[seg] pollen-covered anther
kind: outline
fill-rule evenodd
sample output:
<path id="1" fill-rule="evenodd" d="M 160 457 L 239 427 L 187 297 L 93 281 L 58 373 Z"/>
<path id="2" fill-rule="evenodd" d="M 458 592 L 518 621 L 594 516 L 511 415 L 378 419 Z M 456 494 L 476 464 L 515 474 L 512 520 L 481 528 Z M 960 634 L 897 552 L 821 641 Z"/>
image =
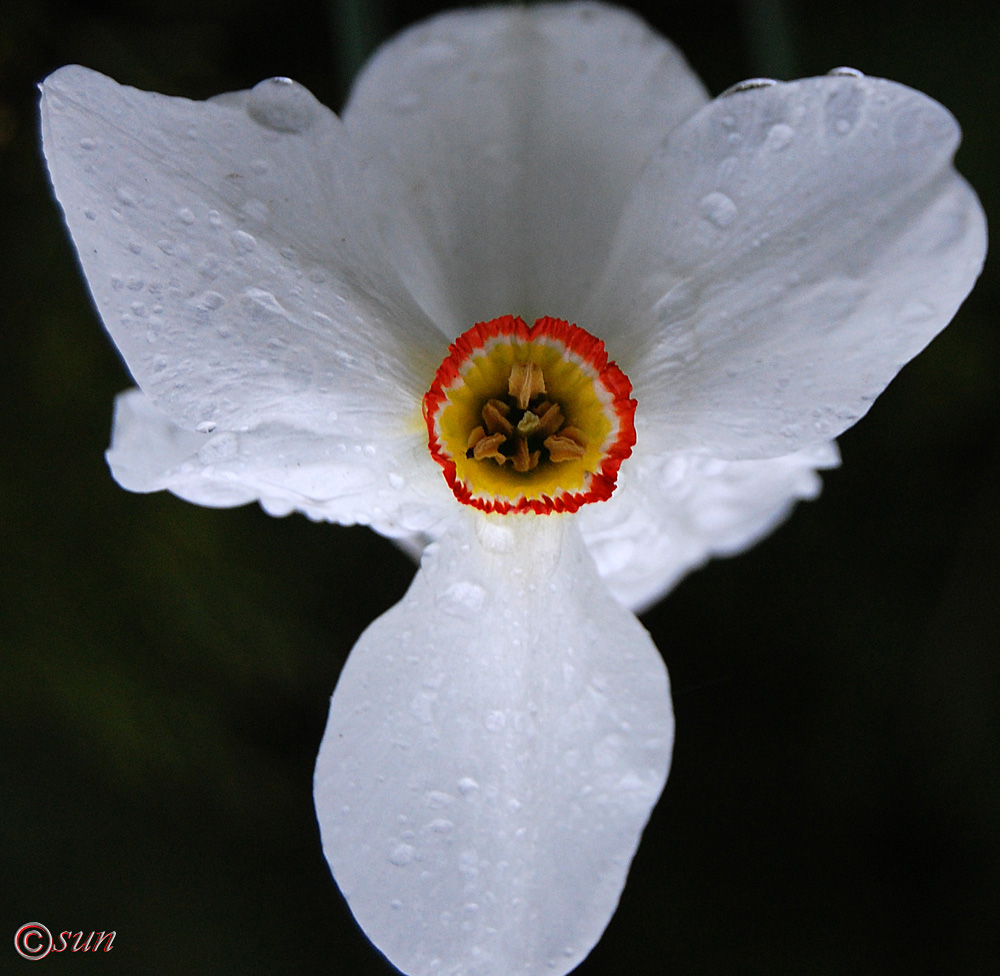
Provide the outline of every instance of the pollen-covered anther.
<path id="1" fill-rule="evenodd" d="M 565 427 L 558 434 L 554 434 L 545 439 L 544 446 L 548 451 L 550 459 L 554 462 L 561 462 L 584 457 L 586 446 L 586 439 L 582 432 L 572 427 Z"/>
<path id="2" fill-rule="evenodd" d="M 536 363 L 528 361 L 515 363 L 511 371 L 508 384 L 509 395 L 515 398 L 518 406 L 522 410 L 527 410 L 530 401 L 534 396 L 545 393 L 545 385 L 543 372 Z"/>
<path id="3" fill-rule="evenodd" d="M 459 501 L 489 512 L 573 512 L 583 504 L 611 497 L 620 462 L 630 454 L 635 438 L 633 419 L 635 407 L 627 377 L 608 359 L 602 342 L 583 330 L 558 319 L 542 318 L 530 330 L 521 319 L 508 316 L 475 326 L 456 340 L 423 401 L 430 448 Z"/>

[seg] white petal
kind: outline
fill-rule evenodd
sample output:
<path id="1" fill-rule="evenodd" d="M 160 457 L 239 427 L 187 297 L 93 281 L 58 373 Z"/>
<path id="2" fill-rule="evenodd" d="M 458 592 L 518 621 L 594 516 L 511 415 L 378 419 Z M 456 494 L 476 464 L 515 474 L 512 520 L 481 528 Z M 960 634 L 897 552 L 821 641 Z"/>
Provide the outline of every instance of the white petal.
<path id="1" fill-rule="evenodd" d="M 608 589 L 625 605 L 640 613 L 666 594 L 680 578 L 712 557 L 737 554 L 767 535 L 789 514 L 795 502 L 816 497 L 822 485 L 816 469 L 834 467 L 839 461 L 835 443 L 824 443 L 796 453 L 772 459 L 729 461 L 694 455 L 648 456 L 638 452 L 623 466 L 614 496 L 604 504 L 587 506 L 579 512 L 580 529 Z"/>
<path id="2" fill-rule="evenodd" d="M 456 502 L 426 449 L 426 434 L 401 433 L 372 445 L 345 438 L 318 435 L 279 424 L 263 425 L 246 432 L 221 431 L 205 434 L 183 430 L 161 413 L 141 391 L 133 389 L 117 397 L 112 445 L 106 456 L 117 481 L 128 490 L 143 492 L 167 490 L 193 503 L 223 508 L 258 501 L 270 514 L 284 515 L 296 509 L 315 520 L 368 524 L 386 536 L 402 538 L 418 533 L 441 533 L 445 522 L 455 517 Z"/>
<path id="3" fill-rule="evenodd" d="M 621 226 L 615 258 L 591 318 L 635 386 L 638 437 L 648 451 L 696 451 L 730 459 L 776 456 L 832 438 L 861 417 L 898 370 L 948 322 L 978 276 L 985 250 L 985 220 L 974 194 L 950 166 L 959 131 L 948 111 L 916 91 L 879 79 L 839 76 L 775 85 L 720 97 L 671 133 L 664 151 L 646 170 Z"/>
<path id="4" fill-rule="evenodd" d="M 557 516 L 488 518 L 469 512 L 479 531 L 454 532 L 426 551 L 420 571 L 404 600 L 368 628 L 352 651 L 336 689 L 316 771 L 316 802 L 326 857 L 362 929 L 396 966 L 412 976 L 435 973 L 511 976 L 565 973 L 575 967 L 598 939 L 616 906 L 639 836 L 665 782 L 672 743 L 673 721 L 665 667 L 647 632 L 606 591 L 572 521 Z"/>
<path id="5" fill-rule="evenodd" d="M 545 4 L 453 12 L 430 20 L 388 42 L 362 72 L 344 114 L 345 124 L 365 156 L 366 176 L 374 184 L 391 256 L 426 309 L 453 334 L 499 314 L 519 313 L 530 321 L 542 313 L 573 319 L 603 262 L 617 221 L 634 180 L 667 131 L 705 102 L 706 93 L 677 50 L 627 11 L 594 4 Z"/>
<path id="6" fill-rule="evenodd" d="M 185 428 L 249 429 L 264 423 L 283 423 L 293 428 L 374 439 L 384 430 L 419 417 L 419 401 L 447 345 L 414 304 L 386 261 L 366 217 L 365 195 L 340 121 L 301 87 L 285 79 L 272 79 L 249 91 L 202 103 L 136 91 L 83 68 L 70 65 L 49 76 L 42 88 L 43 145 L 51 176 L 98 309 L 137 382 L 163 412 Z"/>

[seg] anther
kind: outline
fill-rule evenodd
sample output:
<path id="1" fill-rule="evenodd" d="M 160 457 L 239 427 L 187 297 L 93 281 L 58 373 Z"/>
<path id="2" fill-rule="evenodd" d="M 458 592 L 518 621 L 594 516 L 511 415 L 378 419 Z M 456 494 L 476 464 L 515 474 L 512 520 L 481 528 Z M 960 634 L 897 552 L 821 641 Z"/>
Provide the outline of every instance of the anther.
<path id="1" fill-rule="evenodd" d="M 531 397 L 546 393 L 542 369 L 535 363 L 530 361 L 521 363 L 515 363 L 512 368 L 509 380 L 509 395 L 516 398 L 518 406 L 521 410 L 527 410 Z"/>

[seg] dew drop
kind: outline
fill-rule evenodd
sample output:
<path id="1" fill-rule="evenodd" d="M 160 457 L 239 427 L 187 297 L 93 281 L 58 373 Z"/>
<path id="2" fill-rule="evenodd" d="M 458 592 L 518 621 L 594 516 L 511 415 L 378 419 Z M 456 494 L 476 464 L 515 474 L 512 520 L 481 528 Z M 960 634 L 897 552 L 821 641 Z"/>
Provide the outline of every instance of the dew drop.
<path id="1" fill-rule="evenodd" d="M 225 302 L 224 296 L 215 291 L 206 291 L 196 300 L 196 307 L 205 311 L 212 311 L 222 306 Z"/>
<path id="2" fill-rule="evenodd" d="M 479 784 L 472 777 L 464 777 L 458 781 L 457 787 L 460 794 L 467 797 L 479 790 Z"/>
<path id="3" fill-rule="evenodd" d="M 246 217 L 260 223 L 266 223 L 269 217 L 269 207 L 264 201 L 257 199 L 249 199 L 243 205 L 240 212 Z"/>
<path id="4" fill-rule="evenodd" d="M 721 93 L 720 97 L 728 97 L 743 92 L 774 86 L 778 84 L 776 80 L 768 78 L 752 78 L 736 83 Z"/>
<path id="5" fill-rule="evenodd" d="M 253 252 L 256 247 L 256 239 L 250 234 L 241 230 L 236 230 L 231 233 L 230 238 L 234 247 L 239 254 L 244 255 Z"/>
<path id="6" fill-rule="evenodd" d="M 418 53 L 424 61 L 433 64 L 442 64 L 456 59 L 460 53 L 453 43 L 434 38 L 428 38 L 419 45 Z"/>
<path id="7" fill-rule="evenodd" d="M 771 127 L 765 140 L 765 147 L 773 151 L 779 151 L 787 147 L 794 137 L 794 129 L 790 126 L 784 123 L 777 123 Z"/>
<path id="8" fill-rule="evenodd" d="M 918 300 L 914 300 L 906 303 L 899 312 L 899 316 L 902 321 L 908 323 L 914 323 L 926 320 L 934 316 L 935 310 L 933 306 L 923 301 Z"/>
<path id="9" fill-rule="evenodd" d="M 738 208 L 732 199 L 723 193 L 715 191 L 704 196 L 699 203 L 699 214 L 719 229 L 724 229 L 731 225 L 738 215 Z"/>
<path id="10" fill-rule="evenodd" d="M 193 212 L 190 208 L 184 207 L 179 210 L 177 216 L 181 223 L 188 226 L 193 225 L 196 220 L 195 214 Z"/>
<path id="11" fill-rule="evenodd" d="M 512 551 L 515 545 L 513 532 L 504 526 L 482 519 L 476 519 L 476 530 L 479 541 L 490 552 L 503 553 Z"/>
<path id="12" fill-rule="evenodd" d="M 391 487 L 396 490 L 401 490 L 405 485 L 405 478 L 396 472 L 390 472 L 388 475 L 388 481 Z"/>
<path id="13" fill-rule="evenodd" d="M 216 228 L 222 226 L 222 219 L 220 213 L 215 210 L 210 210 L 208 213 L 208 221 L 210 225 Z"/>
<path id="14" fill-rule="evenodd" d="M 483 720 L 484 724 L 488 731 L 497 733 L 503 730 L 506 725 L 506 716 L 502 711 L 492 710 L 487 712 Z"/>
<path id="15" fill-rule="evenodd" d="M 410 713 L 422 724 L 431 724 L 434 720 L 433 706 L 437 698 L 437 693 L 431 690 L 419 691 L 411 700 L 409 706 Z"/>
<path id="16" fill-rule="evenodd" d="M 213 432 L 216 428 L 217 424 L 213 421 L 206 420 L 199 423 L 196 428 L 196 431 L 204 434 Z"/>
<path id="17" fill-rule="evenodd" d="M 831 69 L 827 74 L 830 76 L 838 76 L 860 78 L 864 77 L 864 74 L 858 69 L 846 66 L 842 66 Z"/>
<path id="18" fill-rule="evenodd" d="M 864 95 L 861 88 L 848 82 L 841 82 L 830 94 L 825 107 L 827 132 L 842 136 L 851 131 L 860 116 Z"/>
<path id="19" fill-rule="evenodd" d="M 306 131 L 314 124 L 319 112 L 319 104 L 307 89 L 288 78 L 276 77 L 261 82 L 251 90 L 247 103 L 247 112 L 253 120 L 262 126 L 276 132 L 296 134 Z"/>
<path id="20" fill-rule="evenodd" d="M 91 151 L 95 149 L 97 145 L 97 141 L 92 138 L 82 138 L 79 144 L 80 148 L 86 151 Z"/>
<path id="21" fill-rule="evenodd" d="M 137 202 L 138 192 L 134 187 L 123 183 L 115 188 L 115 195 L 117 200 L 122 204 L 126 206 L 135 206 Z"/>
<path id="22" fill-rule="evenodd" d="M 481 610 L 485 600 L 485 590 L 476 583 L 465 581 L 460 581 L 451 585 L 437 597 L 436 602 L 438 607 L 442 612 L 451 616 L 471 618 Z"/>
<path id="23" fill-rule="evenodd" d="M 415 851 L 412 845 L 401 843 L 397 845 L 389 856 L 390 862 L 396 866 L 403 867 L 411 863 L 414 857 Z"/>
<path id="24" fill-rule="evenodd" d="M 393 99 L 391 106 L 393 110 L 399 114 L 409 114 L 419 107 L 421 103 L 420 95 L 416 92 L 408 92 L 399 95 Z"/>

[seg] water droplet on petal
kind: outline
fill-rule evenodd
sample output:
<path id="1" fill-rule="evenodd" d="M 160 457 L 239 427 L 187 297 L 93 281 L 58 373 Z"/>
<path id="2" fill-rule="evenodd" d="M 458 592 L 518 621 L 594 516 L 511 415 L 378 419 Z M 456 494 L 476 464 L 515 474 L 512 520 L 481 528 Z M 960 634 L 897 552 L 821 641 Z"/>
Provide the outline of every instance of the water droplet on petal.
<path id="1" fill-rule="evenodd" d="M 864 94 L 861 87 L 846 80 L 837 85 L 836 89 L 830 93 L 825 108 L 827 132 L 842 136 L 851 131 L 859 118 L 864 98 Z"/>
<path id="2" fill-rule="evenodd" d="M 506 716 L 502 711 L 492 710 L 487 712 L 483 720 L 487 730 L 496 733 L 501 731 L 505 728 L 506 722 Z"/>
<path id="3" fill-rule="evenodd" d="M 844 66 L 831 69 L 827 74 L 830 76 L 842 76 L 859 78 L 864 77 L 864 73 L 855 68 Z"/>
<path id="4" fill-rule="evenodd" d="M 470 777 L 464 777 L 459 780 L 457 786 L 458 790 L 462 795 L 467 797 L 479 790 L 479 785 L 475 780 Z"/>
<path id="5" fill-rule="evenodd" d="M 399 95 L 393 99 L 391 106 L 393 110 L 400 114 L 408 114 L 418 108 L 421 103 L 420 95 L 416 92 L 408 92 Z"/>
<path id="6" fill-rule="evenodd" d="M 179 210 L 177 216 L 181 223 L 189 226 L 195 223 L 196 218 L 193 212 L 190 208 L 184 207 Z"/>
<path id="7" fill-rule="evenodd" d="M 482 607 L 486 596 L 485 590 L 477 584 L 465 581 L 461 581 L 451 585 L 437 597 L 436 602 L 439 608 L 443 613 L 453 616 L 470 618 L 476 615 Z"/>
<path id="8" fill-rule="evenodd" d="M 732 199 L 720 192 L 712 192 L 703 197 L 699 203 L 699 211 L 701 216 L 720 229 L 724 229 L 731 225 L 738 215 L 738 208 Z"/>
<path id="9" fill-rule="evenodd" d="M 240 212 L 246 217 L 257 222 L 264 223 L 268 221 L 270 209 L 267 203 L 261 200 L 255 199 L 249 199 L 243 205 Z"/>
<path id="10" fill-rule="evenodd" d="M 740 82 L 733 85 L 721 93 L 720 97 L 728 97 L 735 94 L 756 89 L 770 87 L 780 83 L 776 80 L 768 78 L 752 78 Z"/>
<path id="11" fill-rule="evenodd" d="M 256 239 L 250 234 L 241 230 L 234 230 L 230 236 L 233 245 L 237 252 L 243 255 L 251 253 L 256 247 Z"/>
<path id="12" fill-rule="evenodd" d="M 388 475 L 388 480 L 391 487 L 396 490 L 401 490 L 405 485 L 405 478 L 396 472 L 390 472 Z"/>
<path id="13" fill-rule="evenodd" d="M 254 121 L 268 129 L 284 133 L 302 133 L 311 127 L 319 114 L 319 104 L 307 89 L 288 78 L 276 77 L 261 82 L 251 90 L 247 103 L 247 112 Z"/>
<path id="14" fill-rule="evenodd" d="M 441 64 L 455 60 L 458 56 L 459 52 L 455 45 L 449 42 L 432 37 L 428 38 L 420 44 L 418 50 L 420 57 L 427 62 L 435 64 Z"/>
<path id="15" fill-rule="evenodd" d="M 86 151 L 91 151 L 96 148 L 97 144 L 96 140 L 92 138 L 84 138 L 79 141 L 80 148 Z"/>
<path id="16" fill-rule="evenodd" d="M 205 311 L 212 311 L 222 306 L 225 302 L 224 296 L 215 291 L 205 291 L 196 301 L 196 307 Z"/>
<path id="17" fill-rule="evenodd" d="M 202 433 L 210 433 L 215 430 L 217 424 L 213 421 L 207 421 L 207 420 L 199 423 L 196 428 L 197 432 Z"/>
<path id="18" fill-rule="evenodd" d="M 777 123 L 771 127 L 765 140 L 765 147 L 773 151 L 779 151 L 785 148 L 792 140 L 794 136 L 794 129 L 790 126 L 784 123 Z"/>
<path id="19" fill-rule="evenodd" d="M 138 191 L 133 187 L 127 184 L 123 184 L 115 188 L 115 195 L 117 200 L 122 204 L 126 206 L 135 206 L 138 198 Z"/>
<path id="20" fill-rule="evenodd" d="M 479 541 L 487 550 L 498 553 L 509 552 L 514 548 L 514 536 L 512 531 L 504 526 L 482 519 L 476 519 L 476 530 Z"/>
<path id="21" fill-rule="evenodd" d="M 390 862 L 396 866 L 403 867 L 411 863 L 414 857 L 415 851 L 414 846 L 404 843 L 397 845 L 389 856 Z"/>

